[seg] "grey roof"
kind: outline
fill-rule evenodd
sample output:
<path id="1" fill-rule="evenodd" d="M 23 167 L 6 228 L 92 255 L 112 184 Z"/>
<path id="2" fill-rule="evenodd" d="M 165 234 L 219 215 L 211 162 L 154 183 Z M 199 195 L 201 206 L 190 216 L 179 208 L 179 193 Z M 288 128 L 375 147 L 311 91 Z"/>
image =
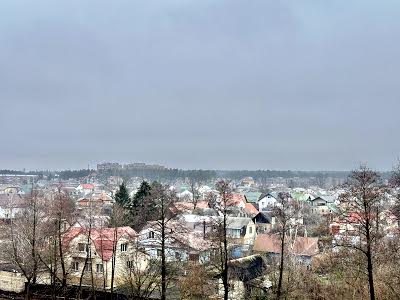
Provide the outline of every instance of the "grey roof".
<path id="1" fill-rule="evenodd" d="M 246 226 L 251 220 L 252 222 L 251 218 L 241 217 L 228 217 L 227 224 L 227 228 L 232 229 L 241 229 Z"/>

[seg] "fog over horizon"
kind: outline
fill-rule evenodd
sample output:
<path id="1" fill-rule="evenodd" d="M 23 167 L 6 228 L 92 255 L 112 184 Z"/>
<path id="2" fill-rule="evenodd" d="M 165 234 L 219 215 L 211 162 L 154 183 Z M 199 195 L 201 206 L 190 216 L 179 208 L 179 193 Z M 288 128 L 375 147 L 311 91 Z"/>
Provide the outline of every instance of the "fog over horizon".
<path id="1" fill-rule="evenodd" d="M 364 163 L 377 170 L 391 170 L 400 154 L 400 117 L 400 60 L 400 1 L 264 1 L 213 0 L 103 1 L 37 1 L 5 0 L 0 2 L 0 96 L 2 140 L 0 144 L 0 169 L 42 170 L 95 168 L 97 163 L 109 161 L 123 163 L 138 162 L 155 163 L 174 168 L 236 170 L 351 170 Z"/>

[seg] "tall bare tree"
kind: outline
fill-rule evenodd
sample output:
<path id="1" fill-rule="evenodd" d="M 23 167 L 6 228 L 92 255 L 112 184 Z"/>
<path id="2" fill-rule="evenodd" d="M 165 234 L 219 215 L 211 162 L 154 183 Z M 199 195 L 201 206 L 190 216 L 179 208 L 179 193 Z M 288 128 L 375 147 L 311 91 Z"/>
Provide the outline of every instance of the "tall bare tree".
<path id="1" fill-rule="evenodd" d="M 161 299 L 166 300 L 168 273 L 167 267 L 166 252 L 166 244 L 168 236 L 168 223 L 173 217 L 170 207 L 173 202 L 176 198 L 176 196 L 172 190 L 167 187 L 169 186 L 164 186 L 156 182 L 155 181 L 152 185 L 150 198 L 151 197 L 156 209 L 157 219 L 157 223 L 160 231 L 161 239 L 160 237 L 161 247 Z"/>
<path id="2" fill-rule="evenodd" d="M 278 193 L 277 202 L 273 209 L 273 212 L 276 219 L 276 226 L 274 231 L 279 234 L 280 246 L 280 252 L 279 273 L 278 284 L 276 294 L 277 299 L 280 299 L 282 295 L 282 291 L 283 275 L 285 267 L 285 259 L 286 246 L 288 243 L 287 239 L 287 235 L 294 225 L 296 227 L 296 220 L 299 210 L 299 206 L 297 202 L 290 198 L 289 193 L 282 192 Z"/>
<path id="3" fill-rule="evenodd" d="M 27 299 L 30 297 L 30 287 L 37 282 L 40 261 L 39 256 L 39 245 L 43 244 L 43 237 L 40 233 L 39 220 L 44 217 L 43 202 L 43 198 L 39 191 L 32 188 L 31 193 L 25 199 L 25 208 L 20 213 L 16 214 L 16 218 L 11 220 L 9 236 L 10 240 L 3 252 L 9 261 L 16 265 L 27 281 L 25 293 Z"/>
<path id="4" fill-rule="evenodd" d="M 378 173 L 370 169 L 363 165 L 359 169 L 352 171 L 345 186 L 345 192 L 339 197 L 341 214 L 346 221 L 356 224 L 356 234 L 360 241 L 355 241 L 351 239 L 343 239 L 337 243 L 338 245 L 356 250 L 362 254 L 366 261 L 366 269 L 368 277 L 369 295 L 371 300 L 375 300 L 374 271 L 374 260 L 376 247 L 381 237 L 379 218 L 379 214 L 382 209 L 382 202 L 386 190 Z"/>
<path id="5" fill-rule="evenodd" d="M 136 248 L 132 257 L 127 258 L 125 266 L 126 270 L 125 275 L 122 279 L 122 289 L 128 294 L 131 299 L 142 298 L 148 298 L 152 295 L 155 290 L 159 288 L 161 284 L 160 269 L 160 262 L 155 259 L 149 259 L 147 254 L 143 253 L 138 244 Z"/>
<path id="6" fill-rule="evenodd" d="M 194 178 L 191 177 L 190 179 L 189 177 L 190 191 L 192 193 L 192 197 L 193 209 L 195 210 L 200 199 L 199 185 L 198 182 L 196 182 Z"/>
<path id="7" fill-rule="evenodd" d="M 229 295 L 229 278 L 228 265 L 229 255 L 227 230 L 228 226 L 228 211 L 229 203 L 232 198 L 232 191 L 230 181 L 225 180 L 221 180 L 216 183 L 216 190 L 218 191 L 218 195 L 211 194 L 209 200 L 210 206 L 218 212 L 220 218 L 214 221 L 214 233 L 215 241 L 218 246 L 218 254 L 216 258 L 218 262 L 216 266 L 221 277 L 224 293 L 224 300 L 227 300 Z"/>

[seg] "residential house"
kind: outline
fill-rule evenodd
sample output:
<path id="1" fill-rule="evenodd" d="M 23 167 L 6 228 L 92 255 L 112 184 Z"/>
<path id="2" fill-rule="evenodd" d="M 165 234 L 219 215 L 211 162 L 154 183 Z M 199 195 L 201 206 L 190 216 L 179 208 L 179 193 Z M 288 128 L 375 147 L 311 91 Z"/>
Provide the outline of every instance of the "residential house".
<path id="1" fill-rule="evenodd" d="M 273 193 L 269 193 L 261 197 L 258 202 L 258 210 L 261 211 L 266 211 L 272 209 L 277 203 L 277 194 L 272 192 Z"/>
<path id="2" fill-rule="evenodd" d="M 116 287 L 124 282 L 128 273 L 129 268 L 134 265 L 142 269 L 146 268 L 148 261 L 148 256 L 137 247 L 137 234 L 131 227 L 103 228 L 71 227 L 63 236 L 63 246 L 65 250 L 65 261 L 68 267 L 69 276 L 68 283 L 73 285 L 78 283 L 84 267 L 85 269 L 83 279 L 84 284 L 89 284 L 91 281 L 91 270 L 93 273 L 96 287 L 109 289 L 111 287 L 112 267 L 112 257 L 115 256 L 114 285 Z M 86 259 L 88 261 L 85 265 Z"/>
<path id="3" fill-rule="evenodd" d="M 94 192 L 95 191 L 95 187 L 94 184 L 90 184 L 88 183 L 86 184 L 81 184 L 75 189 L 79 192 L 84 195 L 87 195 Z"/>
<path id="4" fill-rule="evenodd" d="M 276 221 L 275 218 L 271 213 L 267 212 L 259 212 L 259 213 L 255 215 L 252 219 L 256 226 L 256 230 L 257 234 L 262 233 L 266 233 L 270 231 L 273 227 L 274 226 Z"/>
<path id="5" fill-rule="evenodd" d="M 315 213 L 317 213 L 321 215 L 327 215 L 331 213 L 332 213 L 332 209 L 329 205 L 333 202 L 328 202 L 328 197 L 322 196 L 317 196 L 316 198 L 312 199 L 309 200 L 310 205 L 311 207 L 311 211 Z"/>
<path id="6" fill-rule="evenodd" d="M 256 227 L 254 223 L 251 218 L 243 217 L 227 217 L 227 236 L 231 239 L 237 240 L 233 243 L 237 243 L 245 245 L 252 245 L 257 234 L 256 231 Z"/>
<path id="7" fill-rule="evenodd" d="M 301 262 L 307 266 L 307 267 L 311 266 L 313 256 L 317 255 L 319 252 L 318 242 L 318 238 L 308 237 L 303 237 L 297 236 L 293 238 L 288 237 L 287 242 L 286 248 L 289 253 L 293 255 L 296 260 Z M 281 241 L 278 234 L 259 234 L 256 238 L 253 248 L 254 253 L 263 253 L 272 258 L 281 254 Z"/>
<path id="8" fill-rule="evenodd" d="M 15 218 L 16 215 L 22 212 L 22 210 L 26 207 L 26 203 L 22 196 L 20 194 L 12 193 L 10 194 L 0 194 L 0 220 L 7 222 L 11 219 Z"/>
<path id="9" fill-rule="evenodd" d="M 255 185 L 255 180 L 251 177 L 246 177 L 242 179 L 241 182 L 242 185 L 247 187 L 251 187 L 251 186 Z"/>
<path id="10" fill-rule="evenodd" d="M 184 262 L 189 261 L 195 261 L 201 263 L 209 261 L 212 253 L 213 245 L 211 241 L 206 239 L 202 232 L 193 231 L 176 220 L 171 220 L 167 222 L 165 232 L 165 245 L 166 261 L 180 261 Z M 139 233 L 139 238 L 138 243 L 150 257 L 156 259 L 161 257 L 162 249 L 161 244 L 162 240 L 161 235 L 161 228 L 158 221 L 152 221 L 147 223 Z"/>

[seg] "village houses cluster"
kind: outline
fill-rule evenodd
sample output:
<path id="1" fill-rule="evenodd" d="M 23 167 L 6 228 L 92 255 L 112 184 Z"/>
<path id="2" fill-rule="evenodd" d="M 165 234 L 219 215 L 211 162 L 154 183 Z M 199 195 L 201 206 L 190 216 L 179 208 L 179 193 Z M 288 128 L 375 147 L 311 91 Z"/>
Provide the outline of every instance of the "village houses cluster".
<path id="1" fill-rule="evenodd" d="M 26 199 L 30 197 L 33 189 L 39 190 L 46 197 L 52 199 L 61 193 L 73 200 L 73 217 L 60 220 L 61 235 L 68 285 L 88 285 L 94 282 L 96 286 L 107 290 L 112 286 L 116 288 L 125 285 L 132 270 L 148 270 L 149 265 L 161 258 L 161 246 L 166 247 L 166 262 L 175 262 L 184 266 L 190 264 L 208 264 L 219 249 L 211 234 L 215 228 L 215 222 L 221 219 L 221 214 L 209 200 L 220 197 L 212 182 L 197 184 L 195 196 L 188 182 L 183 180 L 169 185 L 169 189 L 174 191 L 175 198 L 168 206 L 168 222 L 165 226 L 167 235 L 163 237 L 157 220 L 149 221 L 137 231 L 128 226 L 109 227 L 115 203 L 115 195 L 124 179 L 116 175 L 111 175 L 101 179 L 93 174 L 85 178 L 65 180 L 56 178 L 51 180 L 34 178 L 13 178 L 12 182 L 4 183 L 7 175 L 3 175 L 3 182 L 0 186 L 0 215 L 1 225 L 4 229 L 1 238 L 3 243 L 9 243 L 8 230 L 23 215 L 27 205 Z M 361 218 L 355 213 L 339 217 L 341 188 L 335 187 L 324 189 L 318 187 L 300 188 L 269 184 L 267 192 L 252 178 L 246 177 L 241 180 L 230 182 L 232 191 L 226 204 L 227 219 L 226 226 L 226 233 L 229 244 L 229 264 L 233 272 L 229 275 L 231 299 L 244 294 L 255 281 L 261 281 L 264 288 L 268 289 L 271 285 L 271 279 L 262 272 L 266 266 L 281 253 L 279 229 L 280 221 L 277 212 L 281 204 L 281 193 L 287 193 L 289 200 L 297 203 L 297 210 L 290 216 L 287 237 L 290 255 L 306 270 L 313 268 L 314 260 L 324 254 L 325 247 L 334 245 L 340 239 L 353 237 L 356 243 L 356 233 Z M 0 289 L 20 292 L 24 289 L 26 280 L 15 262 L 2 257 L 0 268 Z M 398 223 L 390 210 L 379 211 L 387 236 L 398 229 Z M 143 178 L 131 178 L 125 183 L 132 198 L 137 191 Z M 51 284 L 51 276 L 46 268 L 41 268 L 38 277 L 38 283 Z M 121 166 L 101 165 L 103 169 L 123 168 Z M 216 277 L 216 292 L 218 296 L 218 278 Z"/>

